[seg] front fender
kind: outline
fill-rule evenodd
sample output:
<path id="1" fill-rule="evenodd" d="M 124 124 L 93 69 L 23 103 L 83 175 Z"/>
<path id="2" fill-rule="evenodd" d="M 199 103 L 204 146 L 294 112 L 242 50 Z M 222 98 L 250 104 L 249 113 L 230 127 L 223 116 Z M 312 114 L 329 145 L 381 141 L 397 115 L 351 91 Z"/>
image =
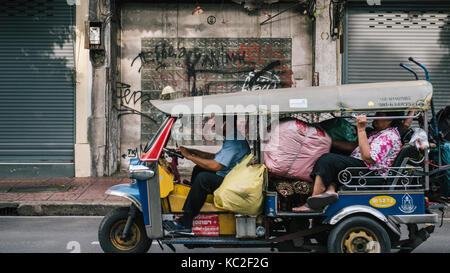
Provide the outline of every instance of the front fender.
<path id="1" fill-rule="evenodd" d="M 139 190 L 137 184 L 137 183 L 132 182 L 134 183 L 120 184 L 116 185 L 109 188 L 104 194 L 116 196 L 123 197 L 129 200 L 142 212 L 142 206 L 140 201 L 140 197 Z"/>

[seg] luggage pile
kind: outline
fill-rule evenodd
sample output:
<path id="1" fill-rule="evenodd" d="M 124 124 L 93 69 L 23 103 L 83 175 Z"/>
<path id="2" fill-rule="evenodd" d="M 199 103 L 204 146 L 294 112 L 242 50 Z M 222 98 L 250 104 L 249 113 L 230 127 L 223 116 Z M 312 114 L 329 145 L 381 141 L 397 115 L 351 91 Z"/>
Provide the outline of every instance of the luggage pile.
<path id="1" fill-rule="evenodd" d="M 281 177 L 290 179 L 301 180 L 312 182 L 310 175 L 316 161 L 322 155 L 329 152 L 331 147 L 331 137 L 324 131 L 315 126 L 309 125 L 297 119 L 287 119 L 285 120 L 280 120 L 279 124 L 271 130 L 269 139 L 265 147 L 264 156 L 264 160 L 265 164 L 268 169 L 270 174 Z"/>

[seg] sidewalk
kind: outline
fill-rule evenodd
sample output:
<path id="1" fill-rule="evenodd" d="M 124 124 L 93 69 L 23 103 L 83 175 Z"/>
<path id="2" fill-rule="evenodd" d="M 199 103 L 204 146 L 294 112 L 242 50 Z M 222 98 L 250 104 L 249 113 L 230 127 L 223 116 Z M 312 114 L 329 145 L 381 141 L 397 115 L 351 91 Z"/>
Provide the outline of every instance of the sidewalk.
<path id="1" fill-rule="evenodd" d="M 104 215 L 114 208 L 122 206 L 127 206 L 131 203 L 124 198 L 106 195 L 105 191 L 110 187 L 117 184 L 130 183 L 131 179 L 120 177 L 100 177 L 98 178 L 70 178 L 16 179 L 0 178 L 0 215 L 22 215 L 26 216 L 37 215 Z"/>

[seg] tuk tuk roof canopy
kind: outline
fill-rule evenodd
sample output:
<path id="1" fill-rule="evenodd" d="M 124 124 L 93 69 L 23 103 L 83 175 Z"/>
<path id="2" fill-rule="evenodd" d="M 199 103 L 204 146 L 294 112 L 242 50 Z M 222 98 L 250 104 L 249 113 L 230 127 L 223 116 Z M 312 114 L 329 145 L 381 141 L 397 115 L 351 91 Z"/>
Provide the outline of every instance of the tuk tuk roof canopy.
<path id="1" fill-rule="evenodd" d="M 171 116 L 196 115 L 230 115 L 239 114 L 246 115 L 269 114 L 273 112 L 282 114 L 297 113 L 344 112 L 361 112 L 407 110 L 427 110 L 430 104 L 432 93 L 432 86 L 429 82 L 422 80 L 418 81 L 385 82 L 375 83 L 351 84 L 337 86 L 299 87 L 238 92 L 223 94 L 188 97 L 170 100 L 150 100 L 151 104 L 159 110 Z"/>

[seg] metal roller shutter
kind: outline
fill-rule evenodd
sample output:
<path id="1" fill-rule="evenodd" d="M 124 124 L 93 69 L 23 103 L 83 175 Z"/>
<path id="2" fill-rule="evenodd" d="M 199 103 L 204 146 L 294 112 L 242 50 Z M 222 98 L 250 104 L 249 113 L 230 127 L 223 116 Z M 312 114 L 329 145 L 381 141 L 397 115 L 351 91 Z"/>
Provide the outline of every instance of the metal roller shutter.
<path id="1" fill-rule="evenodd" d="M 75 134 L 74 89 L 74 31 L 75 9 L 65 1 L 59 0 L 8 1 L 0 0 L 0 177 L 49 177 L 74 176 L 74 138 Z"/>
<path id="2" fill-rule="evenodd" d="M 437 111 L 450 103 L 450 1 L 437 1 L 418 2 L 414 1 L 398 2 L 381 1 L 381 5 L 369 6 L 366 1 L 348 2 L 345 20 L 345 46 L 343 74 L 344 83 L 354 83 L 403 80 L 414 80 L 414 75 L 400 67 L 399 63 L 403 62 L 415 70 L 421 79 L 425 79 L 423 71 L 413 63 L 408 61 L 408 57 L 413 57 L 425 65 L 430 72 L 430 76 L 434 89 L 434 100 Z"/>

